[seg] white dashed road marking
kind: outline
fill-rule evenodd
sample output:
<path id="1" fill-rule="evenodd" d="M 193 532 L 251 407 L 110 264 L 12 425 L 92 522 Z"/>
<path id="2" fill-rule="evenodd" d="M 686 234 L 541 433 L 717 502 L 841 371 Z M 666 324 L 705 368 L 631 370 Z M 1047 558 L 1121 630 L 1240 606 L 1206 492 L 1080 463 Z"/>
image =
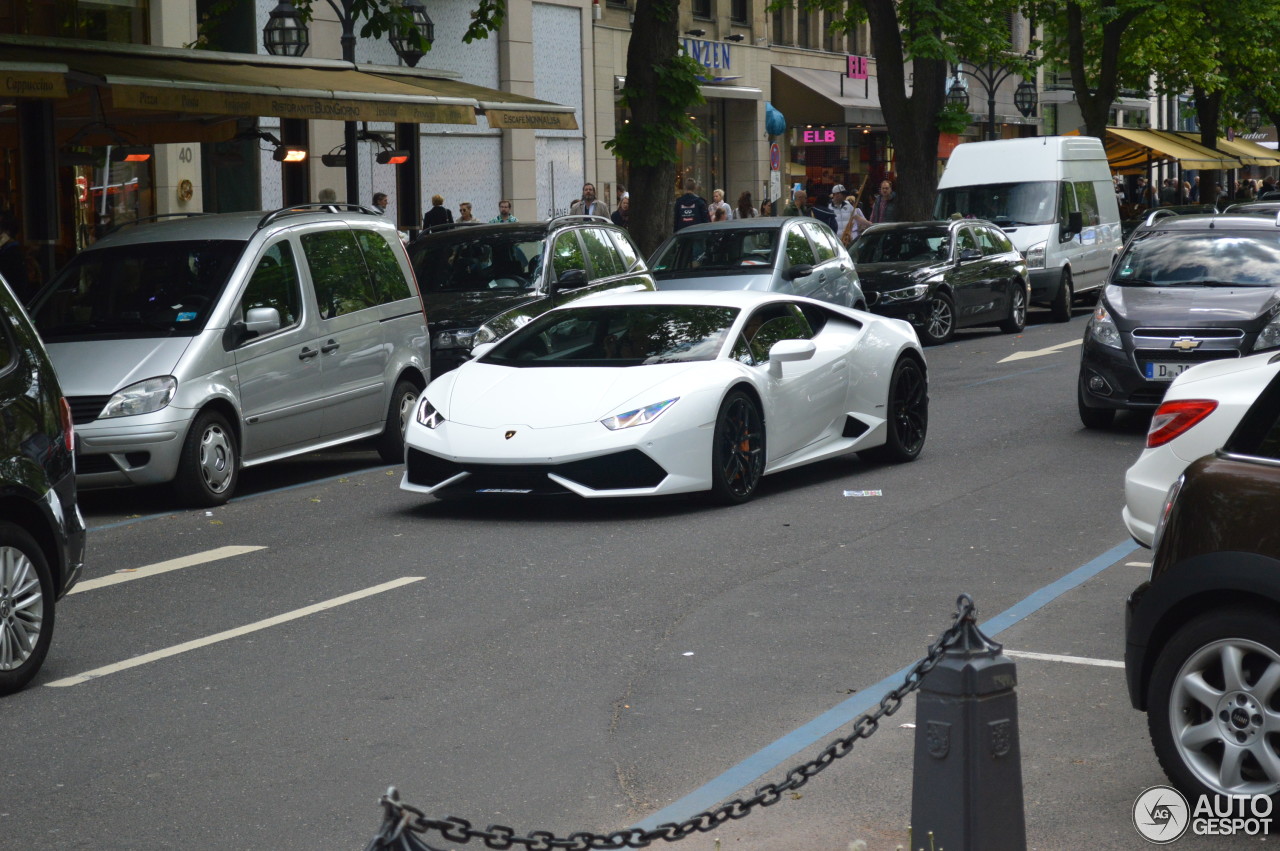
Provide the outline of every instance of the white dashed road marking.
<path id="1" fill-rule="evenodd" d="M 235 556 L 264 549 L 264 546 L 227 546 L 137 568 L 129 571 L 78 582 L 68 594 L 74 594 L 122 583 Z"/>
<path id="2" fill-rule="evenodd" d="M 1040 661 L 1047 661 L 1116 668 L 1123 668 L 1125 664 L 1121 661 L 1108 660 L 1092 658 L 1039 653 L 1023 651 L 1014 651 L 1006 649 L 1002 651 L 1004 655 L 1016 658 L 1023 658 Z"/>
<path id="3" fill-rule="evenodd" d="M 74 685 L 224 641 L 336 607 L 422 580 L 425 577 L 411 576 L 405 577 L 285 613 L 247 625 L 145 654 L 117 663 L 95 669 L 70 677 L 46 683 L 50 687 L 62 687 Z"/>
<path id="4" fill-rule="evenodd" d="M 1080 340 L 1075 340 L 1042 349 L 1016 352 L 998 361 L 998 363 L 1004 363 L 1043 356 L 1060 353 L 1058 352 L 1069 347 L 1082 345 Z"/>

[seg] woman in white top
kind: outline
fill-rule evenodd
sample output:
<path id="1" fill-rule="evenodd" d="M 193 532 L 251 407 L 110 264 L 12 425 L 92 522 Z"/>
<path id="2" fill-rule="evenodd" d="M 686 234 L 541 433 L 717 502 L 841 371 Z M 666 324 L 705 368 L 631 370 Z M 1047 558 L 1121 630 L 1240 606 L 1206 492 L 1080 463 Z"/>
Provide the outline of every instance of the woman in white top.
<path id="1" fill-rule="evenodd" d="M 727 221 L 733 219 L 733 213 L 732 209 L 724 200 L 724 191 L 716 188 L 713 192 L 713 201 L 708 208 L 711 222 L 722 221 Z"/>

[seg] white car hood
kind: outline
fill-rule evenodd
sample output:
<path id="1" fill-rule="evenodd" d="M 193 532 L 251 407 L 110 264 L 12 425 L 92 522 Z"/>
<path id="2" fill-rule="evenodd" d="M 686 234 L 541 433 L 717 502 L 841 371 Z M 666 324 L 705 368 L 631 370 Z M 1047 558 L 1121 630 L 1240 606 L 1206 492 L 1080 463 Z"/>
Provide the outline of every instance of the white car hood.
<path id="1" fill-rule="evenodd" d="M 122 388 L 145 379 L 173 374 L 179 359 L 194 338 L 179 337 L 51 342 L 46 347 L 53 363 L 63 392 L 68 396 L 109 395 Z"/>
<path id="2" fill-rule="evenodd" d="M 442 413 L 448 421 L 481 428 L 521 425 L 531 428 L 551 428 L 593 422 L 615 413 L 663 401 L 668 397 L 643 395 L 693 368 L 696 364 L 662 364 L 628 367 L 535 367 L 515 368 L 472 362 L 458 369 Z M 620 407 L 635 401 L 631 408 Z"/>

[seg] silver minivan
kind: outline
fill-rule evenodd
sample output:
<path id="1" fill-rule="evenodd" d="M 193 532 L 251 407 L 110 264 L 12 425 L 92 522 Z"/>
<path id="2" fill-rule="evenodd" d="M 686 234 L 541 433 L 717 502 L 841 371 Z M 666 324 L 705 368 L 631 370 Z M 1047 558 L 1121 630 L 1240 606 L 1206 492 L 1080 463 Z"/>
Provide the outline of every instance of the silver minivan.
<path id="1" fill-rule="evenodd" d="M 430 350 L 425 317 L 411 266 L 393 223 L 374 212 L 348 205 L 308 205 L 276 211 L 198 216 L 133 225 L 109 235 L 75 257 L 35 298 L 31 312 L 67 394 L 76 428 L 77 483 L 82 488 L 171 483 L 186 504 L 217 505 L 232 497 L 241 468 L 364 438 L 376 438 L 379 453 L 389 464 L 403 460 L 403 428 L 430 373 Z"/>

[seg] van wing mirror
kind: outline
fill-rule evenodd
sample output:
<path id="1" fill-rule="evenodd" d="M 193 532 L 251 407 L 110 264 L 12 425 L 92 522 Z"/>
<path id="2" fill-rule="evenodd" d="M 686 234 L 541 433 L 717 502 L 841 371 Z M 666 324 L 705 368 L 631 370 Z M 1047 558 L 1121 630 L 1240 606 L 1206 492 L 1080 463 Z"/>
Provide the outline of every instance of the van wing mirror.
<path id="1" fill-rule="evenodd" d="M 249 308 L 246 315 L 245 326 L 246 331 L 253 335 L 259 336 L 279 330 L 281 326 L 281 319 L 278 309 L 271 307 Z"/>
<path id="2" fill-rule="evenodd" d="M 1068 214 L 1067 232 L 1062 235 L 1066 238 L 1070 238 L 1082 232 L 1083 228 L 1083 216 L 1081 211 L 1073 211 Z"/>

